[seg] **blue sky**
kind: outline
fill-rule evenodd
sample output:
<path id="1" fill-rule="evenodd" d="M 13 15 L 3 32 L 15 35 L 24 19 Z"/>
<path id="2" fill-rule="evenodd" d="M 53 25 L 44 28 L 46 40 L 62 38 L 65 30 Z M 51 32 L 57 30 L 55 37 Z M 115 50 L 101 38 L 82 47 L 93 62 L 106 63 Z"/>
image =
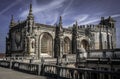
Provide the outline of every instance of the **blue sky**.
<path id="1" fill-rule="evenodd" d="M 120 48 L 120 41 L 119 43 L 120 37 L 120 26 L 119 28 L 120 22 L 120 4 L 119 6 L 120 0 L 1 0 L 0 7 L 0 43 L 0 52 L 5 52 L 5 38 L 7 35 L 9 27 L 10 19 L 11 19 L 11 15 L 14 15 L 14 17 L 16 21 L 21 20 L 21 21 L 26 19 L 27 15 L 28 15 L 29 5 L 31 2 L 33 5 L 33 13 L 35 17 L 35 21 L 39 23 L 54 25 L 58 20 L 60 15 L 63 17 L 63 26 L 66 27 L 71 26 L 77 20 L 79 25 L 88 24 L 98 24 L 100 19 L 102 16 L 105 17 L 112 16 L 117 22 L 116 21 L 117 35 L 117 47 Z"/>

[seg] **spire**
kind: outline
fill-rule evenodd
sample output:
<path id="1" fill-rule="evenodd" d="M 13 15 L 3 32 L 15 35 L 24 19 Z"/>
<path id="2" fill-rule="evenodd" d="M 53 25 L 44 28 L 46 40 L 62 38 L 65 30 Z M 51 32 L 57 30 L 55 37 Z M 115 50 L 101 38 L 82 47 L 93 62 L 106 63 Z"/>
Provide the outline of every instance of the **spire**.
<path id="1" fill-rule="evenodd" d="M 101 17 L 101 20 L 99 24 L 102 25 L 104 25 L 104 19 L 105 21 L 104 17 Z"/>
<path id="2" fill-rule="evenodd" d="M 78 22 L 76 20 L 76 25 L 78 25 Z"/>
<path id="3" fill-rule="evenodd" d="M 60 16 L 59 23 L 59 30 L 62 31 L 62 16 Z"/>
<path id="4" fill-rule="evenodd" d="M 31 18 L 33 18 L 32 8 L 32 4 L 30 3 L 29 13 L 28 17 Z"/>
<path id="5" fill-rule="evenodd" d="M 78 26 L 78 22 L 76 20 L 76 26 Z"/>
<path id="6" fill-rule="evenodd" d="M 75 24 L 73 24 L 72 33 L 72 50 L 73 48 L 72 52 L 76 54 L 77 54 L 77 31 L 78 27 L 77 29 L 78 25 L 77 20 Z"/>
<path id="7" fill-rule="evenodd" d="M 112 19 L 110 15 L 109 18 L 110 19 Z"/>
<path id="8" fill-rule="evenodd" d="M 12 14 L 11 17 L 10 27 L 14 26 L 14 18 Z"/>
<path id="9" fill-rule="evenodd" d="M 102 22 L 104 19 L 104 17 L 101 17 Z"/>
<path id="10" fill-rule="evenodd" d="M 109 18 L 108 18 L 110 22 L 116 22 L 110 15 Z"/>
<path id="11" fill-rule="evenodd" d="M 32 15 L 32 4 L 30 4 L 29 15 Z"/>
<path id="12" fill-rule="evenodd" d="M 78 22 L 76 21 L 74 25 L 73 23 L 73 28 L 77 30 L 78 28 Z"/>
<path id="13" fill-rule="evenodd" d="M 59 24 L 62 28 L 62 16 L 60 16 L 59 23 Z"/>

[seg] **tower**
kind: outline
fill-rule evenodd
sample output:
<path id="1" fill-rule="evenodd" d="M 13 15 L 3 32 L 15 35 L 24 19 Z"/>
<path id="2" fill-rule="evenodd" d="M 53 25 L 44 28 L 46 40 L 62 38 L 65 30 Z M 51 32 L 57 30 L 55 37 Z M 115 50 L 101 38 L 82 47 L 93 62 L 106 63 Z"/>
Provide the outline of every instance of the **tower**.
<path id="1" fill-rule="evenodd" d="M 34 17 L 32 11 L 32 4 L 30 4 L 29 13 L 27 17 L 27 31 L 28 33 L 32 33 L 34 24 Z"/>
<path id="2" fill-rule="evenodd" d="M 114 19 L 110 16 L 106 19 L 104 19 L 104 17 L 101 18 L 100 25 L 104 26 L 104 27 L 106 30 L 106 37 L 107 41 L 106 39 L 107 46 L 107 49 L 112 49 L 110 48 L 116 47 L 116 29 L 114 25 L 115 24 L 115 20 L 112 20 Z M 110 34 L 111 32 L 111 36 Z"/>
<path id="3" fill-rule="evenodd" d="M 57 57 L 61 58 L 63 54 L 63 32 L 62 21 L 62 17 L 60 15 L 59 23 L 60 24 L 56 25 L 56 29 L 55 38 L 54 49 L 55 57 L 56 57 L 59 58 Z"/>
<path id="4" fill-rule="evenodd" d="M 34 22 L 34 18 L 32 10 L 32 5 L 31 3 L 29 7 L 29 11 L 26 21 L 26 36 L 25 43 L 25 47 L 26 53 L 27 51 L 29 55 L 30 53 L 31 57 L 34 53 L 32 50 L 32 40 L 34 36 L 33 33 Z"/>
<path id="5" fill-rule="evenodd" d="M 110 41 L 110 45 L 112 49 L 115 48 L 116 48 L 116 30 L 115 23 L 116 21 L 110 16 L 109 15 L 108 22 L 109 30 L 110 30 L 112 35 L 111 36 L 110 38 L 109 36 Z"/>
<path id="6" fill-rule="evenodd" d="M 75 53 L 73 54 L 77 53 L 77 37 L 78 25 L 76 20 L 76 24 L 73 25 L 72 32 L 72 53 Z"/>

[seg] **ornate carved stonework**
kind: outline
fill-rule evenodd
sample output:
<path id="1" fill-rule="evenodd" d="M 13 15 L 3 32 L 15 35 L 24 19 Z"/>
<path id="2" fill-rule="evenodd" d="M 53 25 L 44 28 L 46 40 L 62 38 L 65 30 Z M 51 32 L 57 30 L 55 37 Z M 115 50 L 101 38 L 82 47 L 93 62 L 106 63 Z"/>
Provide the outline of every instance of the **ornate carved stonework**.
<path id="1" fill-rule="evenodd" d="M 34 21 L 34 17 L 32 11 L 32 5 L 30 5 L 30 10 L 26 20 L 24 21 L 19 22 L 15 22 L 13 16 L 10 23 L 10 27 L 9 31 L 8 36 L 6 39 L 6 51 L 9 52 L 10 55 L 14 55 L 14 53 L 12 52 L 19 53 L 18 55 L 30 56 L 30 54 L 29 52 L 31 51 L 36 54 L 36 57 L 40 58 L 41 56 L 58 57 L 62 57 L 62 55 L 66 53 L 67 54 L 72 53 L 70 54 L 77 53 L 77 49 L 78 49 L 82 46 L 85 48 L 93 50 L 96 49 L 100 49 L 100 45 L 103 49 L 106 49 L 106 47 L 109 47 L 109 49 L 115 47 L 116 43 L 116 30 L 114 25 L 115 22 L 109 18 L 102 20 L 101 20 L 100 24 L 96 25 L 83 25 L 79 26 L 77 23 L 72 26 L 68 28 L 64 28 L 62 24 L 62 18 L 61 16 L 59 22 L 56 26 L 54 25 L 49 25 L 37 23 Z M 67 37 L 71 40 L 64 41 L 66 36 Z M 100 33 L 102 34 L 100 37 Z M 43 36 L 44 34 L 44 38 L 42 38 Z M 81 38 L 84 37 L 84 39 Z M 32 39 L 35 38 L 35 40 Z M 87 47 L 85 46 L 86 44 L 87 46 Z M 43 53 L 44 51 L 45 53 L 45 54 Z M 68 47 L 65 46 L 70 46 Z M 106 28 L 107 26 L 107 30 Z M 101 31 L 100 29 L 101 27 Z M 101 39 L 101 43 L 100 41 Z M 108 46 L 106 46 L 107 44 Z M 81 42 L 82 41 L 84 42 Z"/>
<path id="2" fill-rule="evenodd" d="M 20 45 L 22 41 L 22 32 L 18 31 L 16 31 L 15 34 L 15 41 L 17 48 L 21 46 Z"/>

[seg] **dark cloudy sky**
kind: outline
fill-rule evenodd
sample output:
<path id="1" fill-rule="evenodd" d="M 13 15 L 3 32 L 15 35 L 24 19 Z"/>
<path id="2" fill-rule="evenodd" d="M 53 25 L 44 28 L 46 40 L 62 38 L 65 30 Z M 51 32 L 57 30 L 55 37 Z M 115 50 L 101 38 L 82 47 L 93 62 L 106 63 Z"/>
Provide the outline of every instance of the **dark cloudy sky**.
<path id="1" fill-rule="evenodd" d="M 25 20 L 28 14 L 29 6 L 30 3 L 34 4 L 33 5 L 33 12 L 35 17 L 35 21 L 41 23 L 54 25 L 58 20 L 59 16 L 62 15 L 63 19 L 63 23 L 64 27 L 70 26 L 77 20 L 80 25 L 87 24 L 95 24 L 99 23 L 100 17 L 102 16 L 106 17 L 111 16 L 118 22 L 116 22 L 117 34 L 117 47 L 120 47 L 120 41 L 119 43 L 120 37 L 120 17 L 120 0 L 0 0 L 0 52 L 5 52 L 5 38 L 7 34 L 9 26 L 10 20 L 12 13 L 14 16 L 16 21 L 21 20 Z"/>

